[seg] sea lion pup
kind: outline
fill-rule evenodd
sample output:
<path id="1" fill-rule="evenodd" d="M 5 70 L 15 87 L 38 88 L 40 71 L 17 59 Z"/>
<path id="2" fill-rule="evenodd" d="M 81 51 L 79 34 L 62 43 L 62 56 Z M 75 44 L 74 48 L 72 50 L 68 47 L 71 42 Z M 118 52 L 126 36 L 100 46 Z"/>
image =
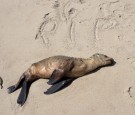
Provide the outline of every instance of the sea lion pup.
<path id="1" fill-rule="evenodd" d="M 97 54 L 92 55 L 90 58 L 86 59 L 78 58 L 63 56 L 55 56 L 47 58 L 31 65 L 31 67 L 23 73 L 18 82 L 14 85 L 8 88 L 8 93 L 11 93 L 17 90 L 21 84 L 22 82 L 22 88 L 19 96 L 17 102 L 18 104 L 22 105 L 25 103 L 27 96 L 29 87 L 29 83 L 31 83 L 35 80 L 42 78 L 47 79 L 49 79 L 48 84 L 53 85 L 44 93 L 46 94 L 50 94 L 55 92 L 59 90 L 64 87 L 67 83 L 71 82 L 74 78 L 77 78 L 87 74 L 92 71 L 100 67 L 110 65 L 114 63 L 114 60 L 106 55 L 100 54 L 97 53 Z M 63 78 L 67 78 L 68 79 L 63 79 Z"/>

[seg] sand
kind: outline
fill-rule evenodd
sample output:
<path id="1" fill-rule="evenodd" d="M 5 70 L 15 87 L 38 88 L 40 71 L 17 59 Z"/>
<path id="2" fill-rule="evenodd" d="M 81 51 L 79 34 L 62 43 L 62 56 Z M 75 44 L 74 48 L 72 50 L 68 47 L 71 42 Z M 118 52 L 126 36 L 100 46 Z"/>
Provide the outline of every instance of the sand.
<path id="1" fill-rule="evenodd" d="M 0 88 L 0 115 L 66 115 L 135 115 L 135 39 L 135 4 L 134 0 L 54 0 L 56 1 L 50 0 L 1 0 L 0 3 L 0 75 L 3 79 L 4 82 L 2 91 Z M 55 94 L 49 95 L 44 95 L 44 93 L 50 86 L 46 84 L 47 80 L 42 79 L 35 82 L 31 86 L 28 98 L 23 107 L 21 107 L 17 104 L 17 100 L 20 90 L 20 89 L 11 94 L 7 94 L 7 87 L 8 87 L 16 83 L 23 72 L 33 63 L 45 58 L 56 55 L 62 55 L 86 58 L 97 52 L 102 53 L 114 58 L 117 63 L 114 66 L 103 68 L 96 72 L 77 79 L 68 87 Z"/>

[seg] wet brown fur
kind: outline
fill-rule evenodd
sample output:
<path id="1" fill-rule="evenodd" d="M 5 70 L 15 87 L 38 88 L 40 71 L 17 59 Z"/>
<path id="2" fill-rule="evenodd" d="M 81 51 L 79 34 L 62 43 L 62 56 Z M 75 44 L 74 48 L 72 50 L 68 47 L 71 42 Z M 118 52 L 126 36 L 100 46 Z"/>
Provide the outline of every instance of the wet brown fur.
<path id="1" fill-rule="evenodd" d="M 31 65 L 31 67 L 23 74 L 28 74 L 28 81 L 29 81 L 42 78 L 46 79 L 51 77 L 52 74 L 54 70 L 58 70 L 63 71 L 64 74 L 63 77 L 74 77 L 72 78 L 80 77 L 98 68 L 99 67 L 111 64 L 112 62 L 113 64 L 113 59 L 102 54 L 94 54 L 94 55 L 87 59 L 78 58 L 63 56 L 56 56 L 50 57 L 46 59 L 40 61 Z"/>

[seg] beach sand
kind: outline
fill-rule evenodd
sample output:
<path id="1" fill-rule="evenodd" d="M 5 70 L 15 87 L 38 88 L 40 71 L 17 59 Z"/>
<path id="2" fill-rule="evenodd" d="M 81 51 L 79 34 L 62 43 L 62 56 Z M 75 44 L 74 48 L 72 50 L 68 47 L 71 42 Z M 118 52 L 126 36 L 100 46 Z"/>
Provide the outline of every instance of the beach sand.
<path id="1" fill-rule="evenodd" d="M 1 0 L 0 3 L 0 75 L 4 80 L 3 89 L 0 89 L 0 115 L 73 115 L 135 115 L 135 4 L 134 0 L 23 0 Z M 23 107 L 20 107 L 17 103 L 17 99 L 20 92 L 20 89 L 11 94 L 7 94 L 7 88 L 16 83 L 23 72 L 33 63 L 48 57 L 56 55 L 63 55 L 76 57 L 87 58 L 95 53 L 103 53 L 113 58 L 117 63 L 113 66 L 102 68 L 96 72 L 77 79 L 68 87 L 52 95 L 44 95 L 44 93 L 50 86 L 45 83 L 49 80 L 41 79 L 32 84 L 27 100 Z"/>

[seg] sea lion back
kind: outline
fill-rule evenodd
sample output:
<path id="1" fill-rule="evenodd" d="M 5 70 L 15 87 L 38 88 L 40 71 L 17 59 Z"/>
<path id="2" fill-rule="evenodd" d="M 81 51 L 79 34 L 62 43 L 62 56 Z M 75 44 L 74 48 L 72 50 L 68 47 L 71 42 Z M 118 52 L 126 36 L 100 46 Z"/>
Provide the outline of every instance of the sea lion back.
<path id="1" fill-rule="evenodd" d="M 54 57 L 50 57 L 45 59 L 33 64 L 35 68 L 36 71 L 35 74 L 43 78 L 47 78 L 51 77 L 52 74 L 54 70 L 60 69 L 65 71 L 65 72 L 69 71 L 72 67 L 73 63 L 73 59 L 72 57 L 62 56 L 52 56 Z"/>

